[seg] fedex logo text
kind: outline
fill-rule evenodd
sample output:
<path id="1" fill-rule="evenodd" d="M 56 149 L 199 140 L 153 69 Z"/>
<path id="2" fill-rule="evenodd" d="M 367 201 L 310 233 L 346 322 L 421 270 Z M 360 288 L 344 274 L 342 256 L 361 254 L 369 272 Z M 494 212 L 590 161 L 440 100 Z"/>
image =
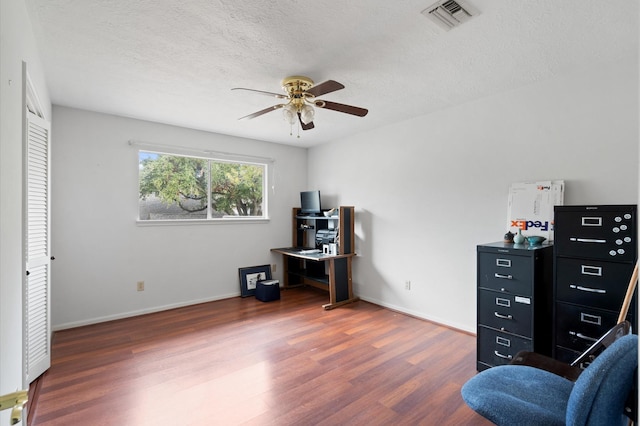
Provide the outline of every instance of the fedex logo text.
<path id="1" fill-rule="evenodd" d="M 515 227 L 520 229 L 524 231 L 530 228 L 539 228 L 544 231 L 547 231 L 549 228 L 549 222 L 547 221 L 542 222 L 540 221 L 512 220 L 511 223 L 511 227 Z"/>

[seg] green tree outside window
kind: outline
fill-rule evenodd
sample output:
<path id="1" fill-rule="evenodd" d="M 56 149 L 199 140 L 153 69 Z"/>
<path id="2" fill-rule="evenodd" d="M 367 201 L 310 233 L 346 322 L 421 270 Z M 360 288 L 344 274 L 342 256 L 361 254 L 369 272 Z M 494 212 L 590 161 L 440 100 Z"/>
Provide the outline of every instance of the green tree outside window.
<path id="1" fill-rule="evenodd" d="M 231 162 L 226 162 L 208 159 L 153 153 L 141 151 L 139 155 L 139 203 L 141 220 L 206 219 L 209 208 L 211 218 L 235 217 L 263 217 L 263 209 L 265 165 Z"/>

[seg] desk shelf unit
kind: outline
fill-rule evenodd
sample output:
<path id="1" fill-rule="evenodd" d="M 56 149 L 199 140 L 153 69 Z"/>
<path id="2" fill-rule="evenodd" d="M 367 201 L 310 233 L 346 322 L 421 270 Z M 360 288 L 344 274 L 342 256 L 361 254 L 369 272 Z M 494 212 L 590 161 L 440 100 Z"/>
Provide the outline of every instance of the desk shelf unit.
<path id="1" fill-rule="evenodd" d="M 341 206 L 329 217 L 323 216 L 312 216 L 301 214 L 299 208 L 292 208 L 292 247 L 305 247 L 322 249 L 321 245 L 316 245 L 316 236 L 318 231 L 329 230 L 336 230 L 337 234 L 338 254 L 349 254 L 354 253 L 355 249 L 354 244 L 354 206 Z"/>
<path id="2" fill-rule="evenodd" d="M 354 221 L 355 217 L 353 206 L 340 206 L 332 216 L 310 216 L 301 214 L 300 208 L 292 208 L 292 246 L 284 248 L 275 248 L 271 250 L 283 254 L 283 285 L 285 289 L 304 285 L 308 285 L 328 291 L 330 296 L 330 304 L 323 305 L 325 309 L 329 309 L 358 300 L 353 294 L 352 283 L 352 260 L 355 255 Z M 329 255 L 322 252 L 322 245 L 330 242 L 316 239 L 319 232 L 335 231 L 335 242 L 337 246 L 337 254 Z M 302 253 L 302 249 L 319 249 L 321 253 Z"/>

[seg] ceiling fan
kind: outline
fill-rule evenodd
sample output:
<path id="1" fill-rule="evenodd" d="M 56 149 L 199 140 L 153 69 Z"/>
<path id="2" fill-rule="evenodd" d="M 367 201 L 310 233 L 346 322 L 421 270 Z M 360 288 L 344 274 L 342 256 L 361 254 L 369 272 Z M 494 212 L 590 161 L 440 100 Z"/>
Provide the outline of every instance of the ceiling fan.
<path id="1" fill-rule="evenodd" d="M 345 88 L 342 84 L 333 80 L 326 81 L 317 85 L 310 78 L 303 76 L 291 76 L 282 80 L 282 88 L 285 94 L 276 93 L 246 88 L 234 88 L 230 90 L 246 90 L 282 99 L 284 103 L 280 103 L 240 118 L 241 119 L 252 119 L 278 109 L 283 109 L 284 118 L 293 126 L 298 120 L 302 129 L 307 130 L 314 128 L 313 120 L 316 112 L 313 107 L 327 109 L 362 117 L 368 114 L 368 109 L 317 99 L 321 96 Z"/>

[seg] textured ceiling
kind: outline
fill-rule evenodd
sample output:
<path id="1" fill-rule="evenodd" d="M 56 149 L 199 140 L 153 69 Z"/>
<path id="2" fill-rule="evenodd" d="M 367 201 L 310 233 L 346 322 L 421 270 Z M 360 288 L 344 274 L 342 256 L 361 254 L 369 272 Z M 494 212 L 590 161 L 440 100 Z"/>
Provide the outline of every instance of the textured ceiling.
<path id="1" fill-rule="evenodd" d="M 441 109 L 609 61 L 638 55 L 638 2 L 634 0 L 469 0 L 481 15 L 446 33 L 420 13 L 434 1 L 351 0 L 296 1 L 198 0 L 172 1 L 138 0 L 26 0 L 32 19 L 52 100 L 56 104 L 262 140 L 301 146 L 312 146 Z M 327 110 L 317 110 L 314 129 L 289 136 L 290 128 L 278 110 L 248 121 L 238 118 L 277 103 L 277 99 L 254 93 L 229 90 L 235 86 L 280 93 L 280 81 L 288 75 L 306 75 L 318 83 L 331 79 L 341 82 L 346 88 L 320 98 L 370 109 L 368 116 L 361 118 Z"/>

